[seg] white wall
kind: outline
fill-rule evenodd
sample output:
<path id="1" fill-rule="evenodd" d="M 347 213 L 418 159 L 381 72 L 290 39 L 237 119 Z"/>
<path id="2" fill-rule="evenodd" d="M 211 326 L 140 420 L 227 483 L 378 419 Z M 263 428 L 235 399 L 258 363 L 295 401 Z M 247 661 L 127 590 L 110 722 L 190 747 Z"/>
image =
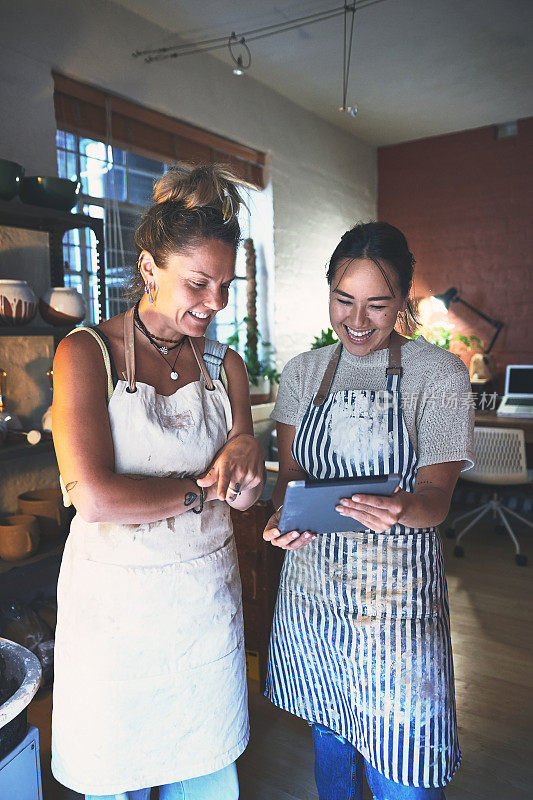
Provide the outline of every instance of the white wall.
<path id="1" fill-rule="evenodd" d="M 275 296 L 271 299 L 274 330 L 270 333 L 276 345 L 280 364 L 296 353 L 308 347 L 312 339 L 327 322 L 325 264 L 340 235 L 356 220 L 376 216 L 376 150 L 330 125 L 249 77 L 238 79 L 221 62 L 204 55 L 149 64 L 130 56 L 135 49 L 168 42 L 168 33 L 107 0 L 0 0 L 0 109 L 0 156 L 23 163 L 27 174 L 56 174 L 55 128 L 52 69 L 269 153 L 274 208 Z M 331 99 L 334 103 L 338 86 L 332 86 Z"/>

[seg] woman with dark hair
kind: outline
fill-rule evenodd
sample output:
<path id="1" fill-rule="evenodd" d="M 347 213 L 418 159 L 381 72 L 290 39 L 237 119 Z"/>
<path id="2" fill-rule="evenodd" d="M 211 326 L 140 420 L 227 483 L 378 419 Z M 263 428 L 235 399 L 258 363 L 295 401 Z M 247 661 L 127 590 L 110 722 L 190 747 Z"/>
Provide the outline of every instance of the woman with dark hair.
<path id="1" fill-rule="evenodd" d="M 263 537 L 286 551 L 271 636 L 267 693 L 272 702 L 312 723 L 316 779 L 320 800 L 361 799 L 364 770 L 375 800 L 443 800 L 443 789 L 459 765 L 447 595 L 438 525 L 445 519 L 459 472 L 472 466 L 473 412 L 466 401 L 470 388 L 467 370 L 458 357 L 420 339 L 406 339 L 394 327 L 411 332 L 415 321 L 409 297 L 415 261 L 401 232 L 385 222 L 357 224 L 343 236 L 330 261 L 328 272 L 330 316 L 339 344 L 301 354 L 289 361 L 283 372 L 273 417 L 278 422 L 279 476 L 274 493 L 275 505 L 282 504 L 287 481 L 309 477 L 319 479 L 401 474 L 400 488 L 390 497 L 355 495 L 339 503 L 339 532 L 317 536 L 311 531 L 279 532 L 281 505 L 266 527 Z M 356 519 L 366 527 L 362 533 L 344 532 L 342 516 Z"/>
<path id="2" fill-rule="evenodd" d="M 237 216 L 241 200 L 232 174 L 217 165 L 167 173 L 154 186 L 155 204 L 148 209 L 135 236 L 139 254 L 135 283 L 140 295 L 133 308 L 92 328 L 77 329 L 59 344 L 54 362 L 53 435 L 65 496 L 77 508 L 65 549 L 58 586 L 58 621 L 56 634 L 52 758 L 53 773 L 61 783 L 90 797 L 148 800 L 151 787 L 158 786 L 163 800 L 237 800 L 238 788 L 235 761 L 248 742 L 248 717 L 240 581 L 229 508 L 246 509 L 259 497 L 263 483 L 263 451 L 253 434 L 246 369 L 240 355 L 204 336 L 209 323 L 227 304 L 240 234 Z"/>

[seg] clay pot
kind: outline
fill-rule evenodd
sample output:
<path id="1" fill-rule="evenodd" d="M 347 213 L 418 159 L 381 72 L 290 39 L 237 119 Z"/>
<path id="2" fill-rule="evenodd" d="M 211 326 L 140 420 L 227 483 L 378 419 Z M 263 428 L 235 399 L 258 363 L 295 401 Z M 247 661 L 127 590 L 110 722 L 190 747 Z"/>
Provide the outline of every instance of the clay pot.
<path id="1" fill-rule="evenodd" d="M 71 287 L 52 287 L 43 296 L 39 301 L 39 310 L 41 315 L 46 322 L 55 326 L 62 327 L 76 324 L 82 321 L 86 313 L 86 308 L 84 300 L 81 294 L 75 289 Z"/>
<path id="2" fill-rule="evenodd" d="M 18 504 L 20 512 L 24 514 L 31 514 L 37 517 L 43 538 L 56 538 L 66 533 L 70 517 L 69 513 L 63 504 L 62 495 L 60 489 L 41 489 L 26 492 L 18 496 Z"/>
<path id="3" fill-rule="evenodd" d="M 18 326 L 27 324 L 35 316 L 37 309 L 37 299 L 33 291 L 26 281 L 22 280 L 6 279 L 0 279 L 0 325 Z"/>
<path id="4" fill-rule="evenodd" d="M 11 515 L 0 519 L 0 557 L 7 561 L 18 561 L 26 558 L 32 555 L 38 548 L 40 537 L 39 525 L 36 517 L 32 515 Z"/>

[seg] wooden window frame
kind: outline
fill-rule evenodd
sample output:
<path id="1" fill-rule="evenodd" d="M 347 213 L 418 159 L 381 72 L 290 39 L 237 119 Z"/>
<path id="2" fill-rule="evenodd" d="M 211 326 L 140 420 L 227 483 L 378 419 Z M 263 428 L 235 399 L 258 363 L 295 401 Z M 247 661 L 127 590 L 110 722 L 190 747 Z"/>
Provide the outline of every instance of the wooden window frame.
<path id="1" fill-rule="evenodd" d="M 107 110 L 109 106 L 111 117 L 111 141 L 114 146 L 148 157 L 174 164 L 201 164 L 217 162 L 227 164 L 240 179 L 254 188 L 262 190 L 265 186 L 266 154 L 262 152 L 204 130 L 60 74 L 53 73 L 55 114 L 58 129 L 103 141 L 107 141 Z"/>

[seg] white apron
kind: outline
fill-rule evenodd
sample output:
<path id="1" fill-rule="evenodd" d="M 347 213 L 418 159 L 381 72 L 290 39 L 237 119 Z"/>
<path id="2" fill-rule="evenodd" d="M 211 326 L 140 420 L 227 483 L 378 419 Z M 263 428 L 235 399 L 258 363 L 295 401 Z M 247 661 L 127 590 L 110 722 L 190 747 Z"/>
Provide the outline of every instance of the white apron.
<path id="1" fill-rule="evenodd" d="M 343 736 L 384 776 L 398 783 L 419 787 L 445 787 L 459 766 L 460 756 L 457 733 L 447 591 L 440 538 L 437 528 L 414 529 L 398 524 L 384 532 L 338 533 L 320 536 L 304 548 L 286 552 L 271 635 L 266 695 L 277 705 L 309 721 L 322 724 Z M 401 354 L 398 337 L 392 335 L 385 392 L 358 390 L 330 391 L 341 348 L 336 349 L 320 387 L 295 434 L 292 455 L 302 468 L 317 479 L 401 473 L 401 488 L 408 492 L 414 491 L 417 468 L 415 454 L 402 413 L 400 392 Z"/>
<path id="2" fill-rule="evenodd" d="M 188 513 L 146 524 L 86 523 L 77 513 L 66 544 L 58 585 L 58 618 L 55 648 L 52 748 L 52 772 L 59 782 L 83 794 L 105 795 L 176 782 L 211 773 L 231 764 L 245 749 L 249 735 L 240 578 L 229 508 L 219 500 L 206 503 L 202 514 Z M 203 380 L 187 384 L 168 397 L 157 394 L 152 386 L 138 382 L 134 393 L 129 393 L 126 381 L 118 381 L 108 406 L 115 452 L 115 472 L 157 476 L 197 475 L 206 469 L 225 440 L 232 423 L 230 401 L 220 380 L 216 379 L 210 392 Z M 209 373 L 216 378 L 221 362 L 214 356 L 209 365 Z M 220 344 L 206 340 L 206 359 L 220 348 Z"/>

